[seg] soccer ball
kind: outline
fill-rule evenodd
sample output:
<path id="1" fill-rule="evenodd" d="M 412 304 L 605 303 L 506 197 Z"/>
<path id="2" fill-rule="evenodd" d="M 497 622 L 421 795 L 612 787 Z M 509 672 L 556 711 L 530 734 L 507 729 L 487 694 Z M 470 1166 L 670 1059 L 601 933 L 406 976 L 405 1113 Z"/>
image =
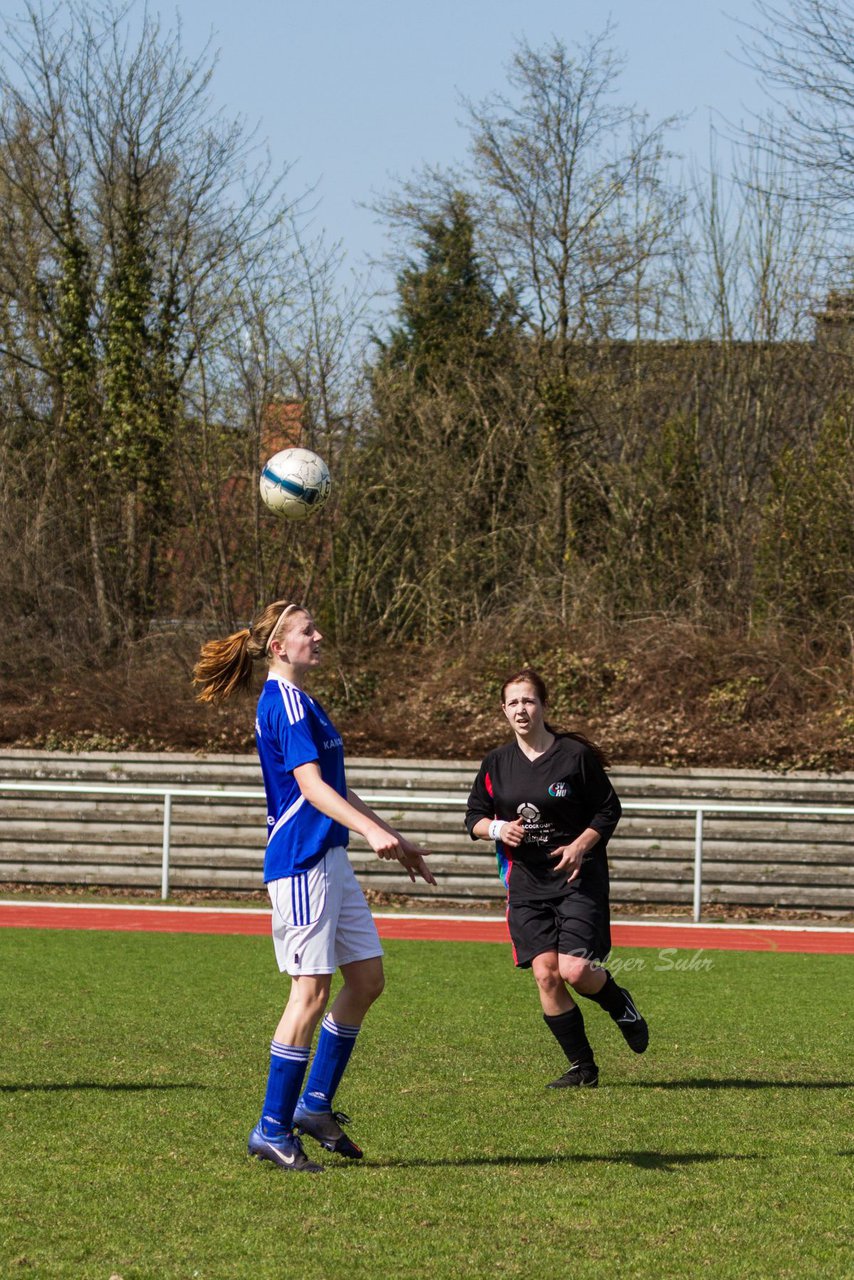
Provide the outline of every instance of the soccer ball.
<path id="1" fill-rule="evenodd" d="M 278 516 L 291 520 L 302 520 L 318 511 L 327 501 L 331 488 L 330 474 L 325 462 L 315 453 L 305 448 L 295 447 L 278 452 L 267 461 L 260 475 L 260 491 L 262 499 L 269 510 Z"/>

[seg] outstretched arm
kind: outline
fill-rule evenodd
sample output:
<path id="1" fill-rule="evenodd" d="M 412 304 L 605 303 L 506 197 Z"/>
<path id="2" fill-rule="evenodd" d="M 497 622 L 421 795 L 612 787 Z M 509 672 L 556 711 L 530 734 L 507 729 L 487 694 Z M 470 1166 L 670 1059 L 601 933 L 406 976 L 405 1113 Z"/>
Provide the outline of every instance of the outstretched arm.
<path id="1" fill-rule="evenodd" d="M 435 879 L 423 860 L 423 853 L 382 820 L 353 792 L 349 790 L 347 800 L 323 780 L 318 762 L 312 761 L 294 768 L 293 772 L 301 793 L 310 804 L 327 816 L 360 834 L 380 858 L 400 861 L 414 882 L 416 871 L 428 883 L 435 884 Z"/>
<path id="2" fill-rule="evenodd" d="M 383 828 L 398 841 L 399 851 L 392 855 L 398 859 L 407 871 L 412 882 L 416 881 L 416 873 L 429 884 L 436 885 L 436 880 L 423 858 L 429 855 L 429 851 L 420 848 L 374 813 L 352 789 L 348 788 L 348 802 L 360 813 Z"/>

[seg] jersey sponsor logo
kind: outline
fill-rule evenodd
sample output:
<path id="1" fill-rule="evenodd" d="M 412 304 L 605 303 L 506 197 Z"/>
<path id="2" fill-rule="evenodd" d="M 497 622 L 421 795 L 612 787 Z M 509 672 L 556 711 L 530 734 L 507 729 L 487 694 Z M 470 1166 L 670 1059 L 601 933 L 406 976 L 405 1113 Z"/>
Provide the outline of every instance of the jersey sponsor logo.
<path id="1" fill-rule="evenodd" d="M 569 793 L 569 788 L 566 780 L 558 780 L 550 785 L 548 788 L 549 795 L 555 798 L 565 798 Z"/>
<path id="2" fill-rule="evenodd" d="M 530 802 L 522 802 L 517 808 L 517 814 L 522 818 L 525 823 L 531 822 L 532 823 L 539 821 L 540 815 L 540 811 L 538 807 Z"/>
<path id="3" fill-rule="evenodd" d="M 323 743 L 323 750 L 329 750 L 344 746 L 343 745 L 343 739 L 339 736 L 336 737 L 325 739 Z"/>

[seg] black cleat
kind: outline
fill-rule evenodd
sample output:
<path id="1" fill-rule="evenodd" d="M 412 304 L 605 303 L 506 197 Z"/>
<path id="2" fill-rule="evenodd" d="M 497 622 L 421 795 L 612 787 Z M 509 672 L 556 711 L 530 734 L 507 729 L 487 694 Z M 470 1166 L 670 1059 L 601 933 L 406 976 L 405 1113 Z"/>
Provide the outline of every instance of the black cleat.
<path id="1" fill-rule="evenodd" d="M 552 1089 L 560 1089 L 570 1087 L 577 1087 L 594 1088 L 598 1086 L 599 1073 L 595 1063 L 574 1064 L 561 1076 L 545 1086 Z"/>
<path id="2" fill-rule="evenodd" d="M 647 1049 L 649 1042 L 649 1030 L 648 1025 L 637 1009 L 627 989 L 620 988 L 626 1002 L 626 1006 L 623 1014 L 614 1019 L 628 1045 L 634 1053 L 641 1054 Z"/>
<path id="3" fill-rule="evenodd" d="M 317 1113 L 305 1108 L 301 1099 L 294 1112 L 294 1126 L 302 1133 L 311 1137 L 327 1150 L 350 1159 L 362 1159 L 363 1152 L 343 1131 L 340 1125 L 349 1123 L 349 1117 L 340 1112 L 325 1111 Z"/>
<path id="4" fill-rule="evenodd" d="M 260 1123 L 250 1133 L 248 1143 L 248 1154 L 260 1160 L 266 1160 L 287 1171 L 314 1173 L 323 1172 L 323 1167 L 306 1156 L 299 1138 L 294 1134 L 287 1134 L 275 1140 L 264 1138 Z"/>

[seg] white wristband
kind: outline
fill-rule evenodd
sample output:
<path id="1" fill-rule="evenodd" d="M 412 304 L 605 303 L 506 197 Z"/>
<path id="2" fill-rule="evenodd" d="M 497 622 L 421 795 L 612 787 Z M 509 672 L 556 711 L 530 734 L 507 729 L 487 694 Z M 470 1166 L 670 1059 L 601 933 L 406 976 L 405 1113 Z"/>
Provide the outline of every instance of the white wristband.
<path id="1" fill-rule="evenodd" d="M 501 820 L 495 819 L 490 822 L 488 834 L 490 839 L 497 841 L 501 839 L 501 833 L 506 823 Z"/>

